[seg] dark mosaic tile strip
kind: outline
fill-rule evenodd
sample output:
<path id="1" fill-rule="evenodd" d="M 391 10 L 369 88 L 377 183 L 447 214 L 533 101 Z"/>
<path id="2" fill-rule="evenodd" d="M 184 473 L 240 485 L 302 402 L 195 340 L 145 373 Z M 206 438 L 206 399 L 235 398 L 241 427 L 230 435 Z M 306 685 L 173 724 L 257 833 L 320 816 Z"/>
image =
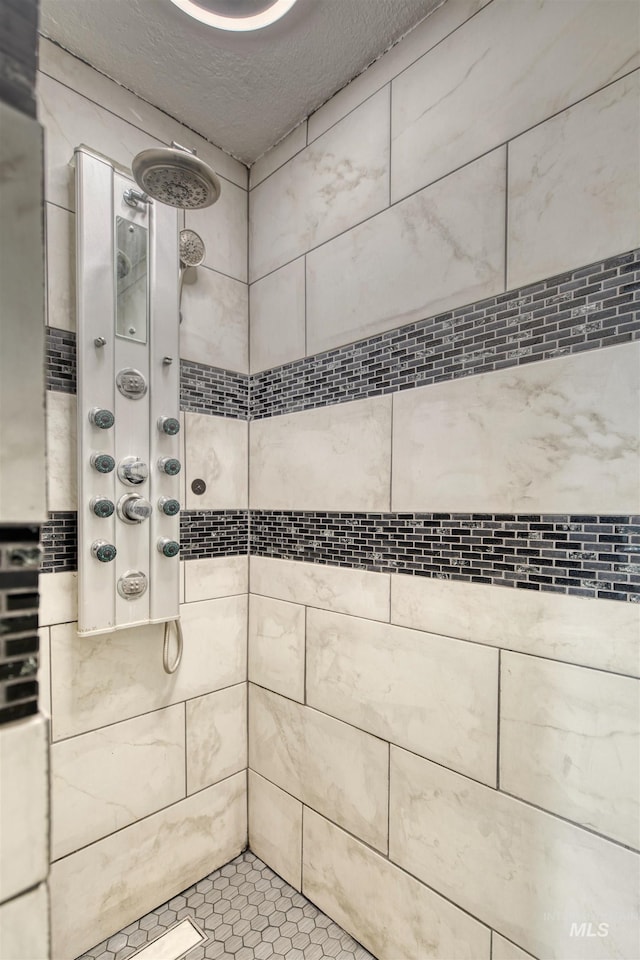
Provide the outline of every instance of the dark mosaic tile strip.
<path id="1" fill-rule="evenodd" d="M 46 327 L 46 389 L 75 394 L 77 390 L 77 373 L 76 336 L 74 332 L 51 327 Z"/>
<path id="2" fill-rule="evenodd" d="M 250 376 L 252 420 L 378 395 L 613 345 L 640 338 L 640 251 L 634 251 L 580 269 L 363 340 Z"/>
<path id="3" fill-rule="evenodd" d="M 352 513 L 251 511 L 251 554 L 377 571 L 499 585 L 640 603 L 640 516 L 615 516 L 407 513 Z"/>
<path id="4" fill-rule="evenodd" d="M 249 406 L 248 375 L 221 369 L 181 359 L 180 366 L 180 406 L 181 410 L 247 420 L 249 416 Z"/>
<path id="5" fill-rule="evenodd" d="M 249 528 L 248 511 L 224 510 L 226 511 L 185 511 L 181 513 L 180 528 L 181 556 L 184 560 L 208 558 L 212 557 L 248 554 Z"/>
<path id="6" fill-rule="evenodd" d="M 23 528 L 8 525 L 0 527 L 0 725 L 38 713 L 38 685 L 37 678 L 39 649 L 38 628 L 38 569 L 40 558 L 39 527 Z"/>
<path id="7" fill-rule="evenodd" d="M 49 520 L 42 526 L 42 542 L 43 556 L 41 568 L 42 573 L 73 571 L 77 570 L 77 513 L 73 511 L 59 511 L 48 513 Z"/>

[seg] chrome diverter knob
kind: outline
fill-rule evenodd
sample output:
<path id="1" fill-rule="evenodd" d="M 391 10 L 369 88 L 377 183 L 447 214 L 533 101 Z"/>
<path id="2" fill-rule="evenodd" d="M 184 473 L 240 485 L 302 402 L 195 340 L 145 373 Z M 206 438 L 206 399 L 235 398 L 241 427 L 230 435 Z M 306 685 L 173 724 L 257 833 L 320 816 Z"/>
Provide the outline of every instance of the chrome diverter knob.
<path id="1" fill-rule="evenodd" d="M 118 503 L 118 515 L 124 522 L 132 524 L 140 523 L 150 517 L 153 509 L 150 502 L 138 494 L 127 494 L 122 497 Z"/>

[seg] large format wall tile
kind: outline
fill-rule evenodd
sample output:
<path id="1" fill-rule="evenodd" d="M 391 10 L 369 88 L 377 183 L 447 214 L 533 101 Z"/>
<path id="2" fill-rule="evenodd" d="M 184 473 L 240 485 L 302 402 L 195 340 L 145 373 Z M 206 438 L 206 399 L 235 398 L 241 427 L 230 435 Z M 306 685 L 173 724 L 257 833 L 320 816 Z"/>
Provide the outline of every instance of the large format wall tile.
<path id="1" fill-rule="evenodd" d="M 340 236 L 307 255 L 307 351 L 312 354 L 504 291 L 505 148 L 501 148 Z"/>
<path id="2" fill-rule="evenodd" d="M 247 465 L 248 429 L 246 421 L 227 417 L 212 416 L 188 412 L 184 414 L 185 426 L 185 460 L 186 510 L 214 510 L 247 507 Z M 191 491 L 191 483 L 196 478 L 204 479 L 207 488 L 205 494 L 197 495 Z"/>
<path id="3" fill-rule="evenodd" d="M 205 266 L 240 281 L 247 283 L 247 260 L 248 206 L 247 191 L 231 183 L 221 183 L 221 195 L 215 205 L 207 208 L 185 211 L 185 227 L 199 234 L 205 245 Z"/>
<path id="4" fill-rule="evenodd" d="M 492 936 L 492 952 L 491 954 L 492 960 L 536 960 L 531 955 L 522 950 L 517 946 L 493 931 Z"/>
<path id="5" fill-rule="evenodd" d="M 162 625 L 154 625 L 93 637 L 77 637 L 74 623 L 51 627 L 51 647 L 53 738 L 58 740 L 242 682 L 246 679 L 246 597 L 240 596 L 183 605 L 180 609 L 184 633 L 184 652 L 180 668 L 174 676 L 165 674 L 162 664 Z M 123 680 L 123 664 L 126 670 L 126 684 Z"/>
<path id="6" fill-rule="evenodd" d="M 392 578 L 391 622 L 439 634 L 443 634 L 535 655 L 640 677 L 640 604 L 590 599 L 485 585 L 395 574 Z M 615 642 L 604 643 L 602 637 L 615 637 Z"/>
<path id="7" fill-rule="evenodd" d="M 392 200 L 396 200 L 452 171 L 630 71 L 638 62 L 638 12 L 633 3 L 617 0 L 605 4 L 594 0 L 565 0 L 562 4 L 548 0 L 532 4 L 508 0 L 494 0 L 468 23 L 394 80 L 392 86 Z"/>
<path id="8" fill-rule="evenodd" d="M 67 330 L 76 330 L 76 310 L 75 267 L 76 255 L 75 232 L 75 215 L 50 203 L 46 203 L 46 256 L 47 278 L 47 322 L 50 326 Z"/>
<path id="9" fill-rule="evenodd" d="M 188 271 L 183 288 L 180 334 L 180 357 L 219 368 L 242 372 L 248 371 L 248 297 L 246 284 L 228 277 L 202 266 Z"/>
<path id="10" fill-rule="evenodd" d="M 369 732 L 491 785 L 496 783 L 497 755 L 498 653 L 495 649 L 435 635 L 322 611 L 310 609 L 307 614 L 307 702 L 312 706 Z"/>
<path id="11" fill-rule="evenodd" d="M 49 511 L 73 511 L 77 509 L 76 428 L 77 409 L 75 396 L 67 393 L 47 390 L 46 395 L 47 492 L 47 507 Z"/>
<path id="12" fill-rule="evenodd" d="M 268 864 L 285 880 L 297 889 L 301 890 L 302 818 L 302 803 L 253 771 L 249 769 L 248 774 L 249 804 L 249 846 L 252 852 Z"/>
<path id="13" fill-rule="evenodd" d="M 47 723 L 39 715 L 11 725 L 4 725 L 0 731 L 0 837 L 2 841 L 2 857 L 0 861 L 0 901 L 11 898 L 46 878 L 48 858 L 48 792 Z"/>
<path id="14" fill-rule="evenodd" d="M 183 798 L 185 794 L 185 760 L 184 709 L 180 704 L 51 745 L 51 857 L 56 860 Z"/>
<path id="15" fill-rule="evenodd" d="M 256 160 L 250 169 L 250 189 L 254 188 L 271 174 L 303 149 L 307 142 L 307 120 L 305 119 L 288 134 L 264 154 Z"/>
<path id="16" fill-rule="evenodd" d="M 305 693 L 305 606 L 252 594 L 249 599 L 249 634 L 248 675 L 250 681 L 291 699 L 304 702 Z"/>
<path id="17" fill-rule="evenodd" d="M 187 793 L 192 794 L 247 767 L 247 686 L 244 682 L 228 688 L 186 702 L 186 759 Z"/>
<path id="18" fill-rule="evenodd" d="M 35 889 L 0 906 L 0 957 L 4 960 L 39 960 L 49 957 L 49 909 L 47 887 L 44 883 Z"/>
<path id="19" fill-rule="evenodd" d="M 107 838 L 55 863 L 50 874 L 52 921 L 52 956 L 61 960 L 69 960 L 119 930 L 230 860 L 245 848 L 247 833 L 246 808 L 246 775 L 240 773 L 224 781 L 130 826 Z"/>
<path id="20" fill-rule="evenodd" d="M 361 617 L 385 621 L 389 620 L 390 575 L 368 571 L 263 557 L 251 556 L 250 561 L 250 589 L 252 593 Z"/>
<path id="21" fill-rule="evenodd" d="M 304 810 L 304 831 L 303 893 L 355 937 L 380 960 L 398 960 L 404 958 L 443 960 L 488 960 L 490 953 L 490 930 L 382 857 L 311 810 Z"/>
<path id="22" fill-rule="evenodd" d="M 393 510 L 464 512 L 547 513 L 640 513 L 640 487 L 638 483 L 640 426 L 637 415 L 640 398 L 640 344 L 624 345 L 406 391 L 394 396 Z"/>
<path id="23" fill-rule="evenodd" d="M 633 679 L 503 651 L 501 663 L 500 734 L 500 785 L 503 790 L 630 846 L 640 848 L 640 681 Z"/>
<path id="24" fill-rule="evenodd" d="M 388 744 L 346 724 L 251 684 L 249 703 L 249 764 L 252 769 L 377 848 L 387 852 Z"/>
<path id="25" fill-rule="evenodd" d="M 250 255 L 251 279 L 255 280 L 383 209 L 389 202 L 389 90 L 385 88 L 361 106 L 345 122 L 337 124 L 319 140 L 296 156 L 251 192 Z"/>
<path id="26" fill-rule="evenodd" d="M 551 960 L 606 960 L 640 955 L 640 927 L 637 923 L 638 859 L 635 853 L 537 809 L 392 746 L 391 753 L 390 852 L 391 859 L 526 950 Z M 608 923 L 608 936 L 593 939 L 571 935 L 571 923 L 591 922 L 596 931 L 599 923 Z"/>
<path id="27" fill-rule="evenodd" d="M 248 557 L 244 555 L 223 557 L 211 557 L 199 559 L 192 559 L 184 563 L 185 585 L 185 601 L 189 603 L 196 601 L 246 594 L 248 590 Z"/>
<path id="28" fill-rule="evenodd" d="M 513 287 L 637 247 L 640 243 L 640 194 L 638 190 L 638 173 L 640 169 L 640 73 L 636 72 L 524 134 L 509 145 L 508 223 L 508 287 Z M 636 7 L 636 20 L 640 29 L 640 16 Z"/>
<path id="29" fill-rule="evenodd" d="M 263 278 L 250 286 L 250 360 L 251 372 L 259 371 L 293 361 L 305 355 L 306 336 L 305 297 L 306 290 L 305 269 L 305 257 L 300 257 Z"/>
<path id="30" fill-rule="evenodd" d="M 255 509 L 388 510 L 390 494 L 391 397 L 378 397 L 255 421 L 250 424 L 250 506 Z"/>
<path id="31" fill-rule="evenodd" d="M 40 604 L 38 613 L 40 626 L 76 621 L 78 616 L 77 603 L 77 571 L 65 571 L 60 573 L 40 574 L 39 583 Z"/>

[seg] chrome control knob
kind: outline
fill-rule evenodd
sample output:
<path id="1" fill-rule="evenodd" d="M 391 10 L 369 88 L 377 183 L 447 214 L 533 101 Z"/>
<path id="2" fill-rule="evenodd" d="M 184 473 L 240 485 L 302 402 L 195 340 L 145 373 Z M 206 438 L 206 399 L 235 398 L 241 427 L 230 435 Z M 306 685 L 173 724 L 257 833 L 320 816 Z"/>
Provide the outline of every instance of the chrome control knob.
<path id="1" fill-rule="evenodd" d="M 95 515 L 101 518 L 107 518 L 113 515 L 115 508 L 114 503 L 106 497 L 96 496 L 90 501 L 90 508 Z"/>
<path id="2" fill-rule="evenodd" d="M 92 467 L 102 474 L 106 474 L 112 472 L 115 467 L 115 459 L 110 455 L 102 453 L 95 453 L 91 455 L 90 462 Z"/>
<path id="3" fill-rule="evenodd" d="M 159 459 L 158 464 L 159 469 L 170 476 L 174 476 L 178 475 L 181 469 L 180 461 L 175 458 L 166 457 Z"/>
<path id="4" fill-rule="evenodd" d="M 161 553 L 166 557 L 171 558 L 177 556 L 180 550 L 180 546 L 178 542 L 164 538 L 160 538 L 157 545 L 160 554 Z"/>
<path id="5" fill-rule="evenodd" d="M 167 516 L 176 516 L 180 510 L 180 504 L 178 500 L 166 497 L 161 497 L 158 502 L 159 509 Z"/>
<path id="6" fill-rule="evenodd" d="M 89 419 L 92 424 L 101 429 L 109 429 L 114 425 L 115 419 L 114 415 L 110 410 L 93 407 L 89 413 Z"/>
<path id="7" fill-rule="evenodd" d="M 97 540 L 92 543 L 91 550 L 92 556 L 101 562 L 111 562 L 115 558 L 117 553 L 116 548 L 114 545 L 102 540 Z"/>
<path id="8" fill-rule="evenodd" d="M 122 497 L 118 503 L 118 515 L 123 521 L 131 524 L 140 523 L 150 517 L 152 513 L 152 506 L 149 501 L 137 494 L 127 494 Z"/>
<path id="9" fill-rule="evenodd" d="M 158 420 L 158 429 L 162 432 L 168 435 L 173 436 L 178 434 L 180 430 L 180 424 L 178 419 L 171 417 L 160 417 Z"/>
<path id="10" fill-rule="evenodd" d="M 134 456 L 130 456 L 123 459 L 118 466 L 118 476 L 121 481 L 133 485 L 138 485 L 143 483 L 147 480 L 149 473 L 149 468 L 143 461 Z"/>

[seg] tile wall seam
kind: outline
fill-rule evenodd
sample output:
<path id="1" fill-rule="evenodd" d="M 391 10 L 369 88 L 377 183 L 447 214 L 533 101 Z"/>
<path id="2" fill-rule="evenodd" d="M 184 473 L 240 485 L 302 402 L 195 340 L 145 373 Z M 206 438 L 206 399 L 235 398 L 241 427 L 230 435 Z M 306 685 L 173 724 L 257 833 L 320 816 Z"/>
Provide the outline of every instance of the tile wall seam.
<path id="1" fill-rule="evenodd" d="M 497 714 L 496 737 L 496 789 L 500 792 L 500 781 L 501 759 L 500 747 L 501 745 L 501 696 L 502 670 L 502 650 L 498 647 L 497 678 Z"/>

